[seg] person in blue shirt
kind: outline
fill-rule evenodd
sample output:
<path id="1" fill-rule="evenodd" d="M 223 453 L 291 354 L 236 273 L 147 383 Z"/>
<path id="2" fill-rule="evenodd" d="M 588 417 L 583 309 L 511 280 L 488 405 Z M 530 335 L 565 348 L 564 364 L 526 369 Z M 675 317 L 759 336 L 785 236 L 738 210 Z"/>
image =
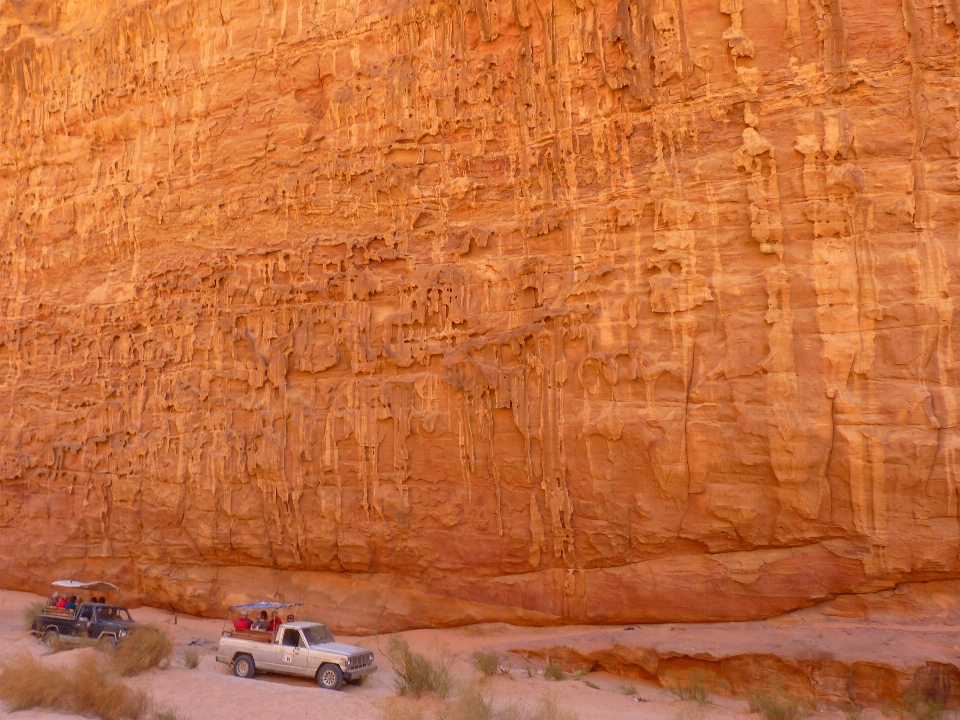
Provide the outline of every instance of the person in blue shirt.
<path id="1" fill-rule="evenodd" d="M 68 600 L 67 604 L 66 604 L 65 608 L 69 610 L 75 610 L 77 606 L 77 596 L 71 596 Z"/>

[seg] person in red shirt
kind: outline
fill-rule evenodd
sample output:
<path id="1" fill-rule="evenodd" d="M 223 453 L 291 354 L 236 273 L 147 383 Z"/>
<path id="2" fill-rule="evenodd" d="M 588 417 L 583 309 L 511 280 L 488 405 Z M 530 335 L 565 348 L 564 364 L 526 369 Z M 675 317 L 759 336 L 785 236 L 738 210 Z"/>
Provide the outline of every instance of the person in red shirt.
<path id="1" fill-rule="evenodd" d="M 65 595 L 59 598 L 55 606 L 62 609 L 66 607 L 68 600 L 67 596 Z"/>
<path id="2" fill-rule="evenodd" d="M 234 626 L 235 630 L 247 630 L 251 629 L 252 624 L 248 617 L 248 614 L 246 610 L 243 610 L 240 617 L 235 621 Z"/>
<path id="3" fill-rule="evenodd" d="M 267 627 L 267 630 L 271 632 L 275 631 L 277 627 L 281 626 L 281 621 L 276 611 L 274 611 L 270 622 Z"/>

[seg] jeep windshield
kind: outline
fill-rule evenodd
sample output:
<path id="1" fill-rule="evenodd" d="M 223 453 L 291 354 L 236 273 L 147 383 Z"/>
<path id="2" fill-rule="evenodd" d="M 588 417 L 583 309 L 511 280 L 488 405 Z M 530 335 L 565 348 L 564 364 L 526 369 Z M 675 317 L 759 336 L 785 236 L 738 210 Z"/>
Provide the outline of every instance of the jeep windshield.
<path id="1" fill-rule="evenodd" d="M 306 640 L 309 645 L 317 645 L 327 643 L 334 642 L 334 638 L 329 631 L 324 625 L 312 625 L 302 628 Z"/>

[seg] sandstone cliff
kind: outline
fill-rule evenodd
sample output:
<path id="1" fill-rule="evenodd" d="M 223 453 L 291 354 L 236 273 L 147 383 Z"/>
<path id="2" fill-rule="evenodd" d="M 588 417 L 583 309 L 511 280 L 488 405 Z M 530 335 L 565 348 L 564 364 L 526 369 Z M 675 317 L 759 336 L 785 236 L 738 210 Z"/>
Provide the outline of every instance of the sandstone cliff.
<path id="1" fill-rule="evenodd" d="M 389 628 L 498 619 L 529 623 L 739 619 L 769 616 L 842 593 L 875 591 L 903 581 L 958 577 L 958 374 L 954 306 L 960 257 L 960 61 L 958 0 L 207 0 L 159 1 L 0 0 L 0 585 L 40 591 L 55 575 L 104 576 L 124 584 L 128 597 L 204 613 L 247 595 L 301 596 L 341 627 Z"/>

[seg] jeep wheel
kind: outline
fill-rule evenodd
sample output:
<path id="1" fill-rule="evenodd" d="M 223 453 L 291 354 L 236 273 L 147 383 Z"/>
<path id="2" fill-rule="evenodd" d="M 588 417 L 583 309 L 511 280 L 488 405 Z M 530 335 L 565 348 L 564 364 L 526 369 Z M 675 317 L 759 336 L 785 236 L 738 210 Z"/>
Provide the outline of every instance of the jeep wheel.
<path id="1" fill-rule="evenodd" d="M 248 655 L 239 655 L 234 659 L 233 666 L 233 671 L 235 676 L 248 679 L 253 677 L 255 673 L 255 665 L 252 657 Z"/>
<path id="2" fill-rule="evenodd" d="M 51 649 L 56 648 L 59 644 L 59 635 L 57 630 L 51 629 L 47 630 L 43 636 L 43 641 L 46 646 Z"/>
<path id="3" fill-rule="evenodd" d="M 317 681 L 321 688 L 332 690 L 339 690 L 343 683 L 343 675 L 340 667 L 334 664 L 328 663 L 320 666 L 317 675 Z"/>
<path id="4" fill-rule="evenodd" d="M 118 644 L 118 641 L 115 635 L 109 634 L 101 634 L 97 641 L 101 648 L 109 650 L 113 650 L 117 648 Z"/>

